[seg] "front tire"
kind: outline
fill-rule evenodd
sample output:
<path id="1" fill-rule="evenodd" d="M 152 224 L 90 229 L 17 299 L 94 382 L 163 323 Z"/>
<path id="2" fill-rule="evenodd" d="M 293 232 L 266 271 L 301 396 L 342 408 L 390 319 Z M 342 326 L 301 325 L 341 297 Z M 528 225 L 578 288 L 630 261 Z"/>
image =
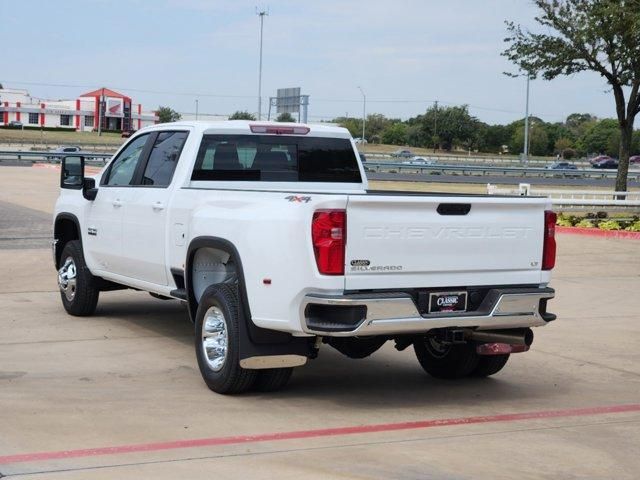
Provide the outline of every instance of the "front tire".
<path id="1" fill-rule="evenodd" d="M 476 352 L 474 345 L 470 343 L 460 344 L 449 344 L 441 342 L 431 337 L 427 337 L 414 342 L 414 349 L 417 359 L 424 370 L 430 375 L 436 378 L 443 379 L 458 379 L 468 376 L 474 372 L 478 365 L 479 357 Z"/>
<path id="2" fill-rule="evenodd" d="M 244 369 L 239 365 L 239 320 L 238 295 L 236 286 L 228 284 L 219 284 L 207 288 L 202 295 L 196 314 L 195 337 L 195 347 L 198 364 L 203 378 L 210 390 L 222 394 L 233 394 L 245 392 L 251 388 L 257 377 L 257 371 Z"/>
<path id="3" fill-rule="evenodd" d="M 89 270 L 85 262 L 81 242 L 78 240 L 73 240 L 66 243 L 63 249 L 58 267 L 58 283 L 62 302 L 65 309 L 69 314 L 76 316 L 91 316 L 95 311 L 99 296 L 99 290 L 96 284 L 96 279 Z"/>

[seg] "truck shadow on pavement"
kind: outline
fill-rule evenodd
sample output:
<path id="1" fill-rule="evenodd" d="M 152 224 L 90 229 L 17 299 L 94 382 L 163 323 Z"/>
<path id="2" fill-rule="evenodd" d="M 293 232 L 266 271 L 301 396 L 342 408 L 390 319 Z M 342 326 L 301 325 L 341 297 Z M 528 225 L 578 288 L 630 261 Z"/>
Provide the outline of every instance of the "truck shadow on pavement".
<path id="1" fill-rule="evenodd" d="M 393 349 L 393 342 L 389 341 L 383 348 L 368 358 L 357 360 L 349 359 L 327 345 L 321 347 L 318 358 L 295 370 L 289 385 L 283 391 L 266 393 L 249 393 L 241 396 L 245 399 L 258 398 L 266 403 L 309 399 L 328 405 L 350 407 L 366 410 L 387 410 L 391 404 L 395 411 L 405 408 L 445 406 L 453 408 L 486 404 L 516 402 L 524 399 L 551 398 L 565 393 L 566 385 L 562 387 L 541 375 L 532 375 L 532 359 L 513 357 L 503 371 L 490 378 L 469 378 L 452 381 L 438 380 L 427 375 L 419 365 L 411 347 L 402 352 Z M 104 298 L 99 304 L 95 319 L 116 323 L 138 332 L 141 337 L 160 337 L 173 339 L 193 357 L 193 370 L 186 368 L 182 374 L 199 377 L 193 346 L 193 326 L 188 317 L 186 307 L 175 301 L 162 301 L 137 292 L 134 297 Z M 202 383 L 202 394 L 215 396 Z"/>

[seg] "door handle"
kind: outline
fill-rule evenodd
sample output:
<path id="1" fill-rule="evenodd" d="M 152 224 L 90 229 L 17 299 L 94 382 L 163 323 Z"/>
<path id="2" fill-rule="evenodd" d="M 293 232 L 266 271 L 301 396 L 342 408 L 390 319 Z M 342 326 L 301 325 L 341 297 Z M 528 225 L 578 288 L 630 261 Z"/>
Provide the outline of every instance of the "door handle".
<path id="1" fill-rule="evenodd" d="M 118 208 L 122 206 L 123 205 L 119 198 L 115 200 L 112 203 L 112 205 L 116 208 Z"/>
<path id="2" fill-rule="evenodd" d="M 164 204 L 158 201 L 159 202 L 155 202 L 152 206 L 153 210 L 159 211 L 165 209 Z"/>

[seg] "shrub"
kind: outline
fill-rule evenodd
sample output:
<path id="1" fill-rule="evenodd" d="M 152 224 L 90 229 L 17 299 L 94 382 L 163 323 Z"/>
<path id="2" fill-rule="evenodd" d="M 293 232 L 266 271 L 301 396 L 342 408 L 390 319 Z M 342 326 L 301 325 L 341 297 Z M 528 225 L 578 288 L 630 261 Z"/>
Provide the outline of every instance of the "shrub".
<path id="1" fill-rule="evenodd" d="M 583 219 L 576 224 L 575 225 L 576 227 L 585 228 L 592 228 L 595 226 L 594 225 L 593 221 L 587 219 Z"/>
<path id="2" fill-rule="evenodd" d="M 620 225 L 617 221 L 613 220 L 608 220 L 599 223 L 598 228 L 604 230 L 621 230 L 621 226 Z"/>
<path id="3" fill-rule="evenodd" d="M 571 215 L 566 215 L 562 213 L 558 215 L 557 221 L 557 225 L 565 227 L 571 227 L 575 225 L 577 221 L 576 217 Z"/>
<path id="4" fill-rule="evenodd" d="M 563 159 L 568 160 L 572 159 L 572 158 L 576 157 L 576 150 L 575 150 L 572 148 L 564 148 L 566 149 L 562 150 L 562 155 Z"/>
<path id="5" fill-rule="evenodd" d="M 640 220 L 636 220 L 636 221 L 630 224 L 625 230 L 635 232 L 640 232 Z"/>

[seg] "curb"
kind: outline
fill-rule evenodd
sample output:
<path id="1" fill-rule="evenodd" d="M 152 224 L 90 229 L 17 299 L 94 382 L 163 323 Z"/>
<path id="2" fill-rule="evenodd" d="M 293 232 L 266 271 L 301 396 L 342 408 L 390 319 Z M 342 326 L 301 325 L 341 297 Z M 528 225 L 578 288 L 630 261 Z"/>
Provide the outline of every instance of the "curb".
<path id="1" fill-rule="evenodd" d="M 564 227 L 560 226 L 556 226 L 556 232 L 563 234 L 570 234 L 590 236 L 597 237 L 640 240 L 640 232 L 605 230 L 601 230 L 597 228 Z"/>

